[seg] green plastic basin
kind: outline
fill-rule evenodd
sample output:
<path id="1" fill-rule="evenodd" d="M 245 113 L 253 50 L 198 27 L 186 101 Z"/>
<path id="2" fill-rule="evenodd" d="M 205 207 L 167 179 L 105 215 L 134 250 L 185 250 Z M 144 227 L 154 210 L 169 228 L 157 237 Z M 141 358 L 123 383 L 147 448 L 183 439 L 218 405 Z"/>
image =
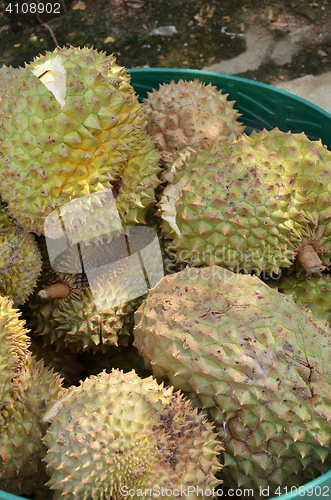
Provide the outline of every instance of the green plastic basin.
<path id="1" fill-rule="evenodd" d="M 277 127 L 282 131 L 296 133 L 304 132 L 312 140 L 321 139 L 323 143 L 331 149 L 331 115 L 325 111 L 311 103 L 280 89 L 258 82 L 234 76 L 200 70 L 156 68 L 137 68 L 129 70 L 132 78 L 131 82 L 141 99 L 147 96 L 147 92 L 159 88 L 159 84 L 181 80 L 191 80 L 198 79 L 206 84 L 210 83 L 229 95 L 228 99 L 236 101 L 235 107 L 243 115 L 239 118 L 247 127 L 245 132 L 249 133 L 253 130 L 272 129 Z"/>
<path id="2" fill-rule="evenodd" d="M 159 88 L 159 84 L 181 80 L 191 80 L 198 79 L 206 84 L 210 83 L 229 95 L 227 99 L 236 101 L 235 106 L 242 115 L 239 120 L 246 126 L 245 132 L 249 134 L 254 130 L 260 131 L 264 128 L 270 130 L 277 127 L 284 132 L 298 133 L 303 132 L 312 140 L 320 140 L 331 150 L 331 115 L 322 109 L 309 102 L 280 89 L 258 82 L 238 77 L 212 72 L 197 70 L 168 68 L 135 68 L 129 70 L 131 77 L 131 82 L 139 96 L 141 100 L 151 91 Z M 276 496 L 272 500 L 300 499 L 323 500 L 331 498 L 331 470 L 299 488 L 289 488 L 288 493 Z M 22 500 L 22 497 L 0 491 L 0 500 Z"/>

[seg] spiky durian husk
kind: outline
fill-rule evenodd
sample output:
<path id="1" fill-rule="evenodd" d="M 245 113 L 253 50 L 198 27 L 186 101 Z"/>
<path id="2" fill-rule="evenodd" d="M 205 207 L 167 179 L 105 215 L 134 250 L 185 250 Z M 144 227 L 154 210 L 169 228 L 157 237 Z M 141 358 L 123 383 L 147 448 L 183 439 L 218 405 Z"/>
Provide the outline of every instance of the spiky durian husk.
<path id="1" fill-rule="evenodd" d="M 42 266 L 40 253 L 33 234 L 24 232 L 8 214 L 7 210 L 0 201 L 0 293 L 5 296 L 9 296 L 13 300 L 15 305 L 20 305 L 26 302 L 36 285 Z"/>
<path id="2" fill-rule="evenodd" d="M 303 231 L 305 222 L 291 204 L 293 189 L 282 182 L 283 168 L 279 161 L 271 155 L 263 162 L 250 146 L 242 139 L 229 145 L 216 144 L 184 159 L 175 174 L 173 182 L 164 190 L 159 206 L 159 212 L 163 220 L 163 229 L 167 238 L 174 240 L 170 248 L 177 253 L 177 262 L 198 265 L 218 264 L 236 271 L 278 273 L 280 268 L 290 266 L 295 256 L 295 247 Z"/>
<path id="3" fill-rule="evenodd" d="M 0 70 L 5 84 L 1 87 L 0 148 L 2 156 L 0 164 L 1 195 L 8 204 L 9 212 L 25 230 L 34 232 L 39 235 L 44 233 L 44 220 L 54 210 L 72 200 L 101 191 L 112 189 L 121 218 L 126 222 L 145 222 L 145 214 L 154 201 L 154 189 L 159 184 L 158 171 L 159 154 L 155 150 L 152 139 L 144 132 L 144 114 L 132 87 L 125 69 L 117 65 L 114 57 L 86 47 L 82 49 L 71 47 L 54 49 L 18 70 L 4 67 Z"/>
<path id="4" fill-rule="evenodd" d="M 283 181 L 286 185 L 294 187 L 292 205 L 301 214 L 301 218 L 307 221 L 305 230 L 301 236 L 301 241 L 295 250 L 298 255 L 310 244 L 313 258 L 315 252 L 315 258 L 311 268 L 295 265 L 296 271 L 320 271 L 331 263 L 331 213 L 330 209 L 331 203 L 331 152 L 322 144 L 321 140 L 311 141 L 304 133 L 296 134 L 282 132 L 277 128 L 270 131 L 264 130 L 260 133 L 254 132 L 249 136 L 244 136 L 244 140 L 253 148 L 256 154 L 264 161 L 266 153 L 275 156 L 284 168 Z"/>
<path id="5" fill-rule="evenodd" d="M 138 490 L 134 498 L 139 498 L 139 488 L 153 489 L 156 476 L 159 487 L 175 488 L 192 486 L 211 489 L 219 484 L 214 475 L 219 468 L 217 456 L 219 449 L 212 426 L 180 395 L 171 388 L 165 389 L 150 377 L 142 380 L 132 371 L 125 374 L 117 369 L 109 374 L 104 372 L 88 378 L 53 406 L 44 419 L 52 423 L 44 439 L 48 452 L 45 458 L 48 472 L 51 478 L 48 484 L 55 492 L 55 499 L 87 499 L 117 498 L 122 495 L 121 487 Z M 199 498 L 194 492 L 187 498 Z M 147 493 L 144 498 L 154 498 L 151 493 Z"/>
<path id="6" fill-rule="evenodd" d="M 127 344 L 129 334 L 128 330 L 123 328 L 125 308 L 121 306 L 110 308 L 101 312 L 96 309 L 92 294 L 88 287 L 82 288 L 73 288 L 66 299 L 53 298 L 45 299 L 38 296 L 34 297 L 33 304 L 30 300 L 31 319 L 29 325 L 34 335 L 40 335 L 44 345 L 53 345 L 58 352 L 64 346 L 72 352 L 79 352 L 87 349 L 98 350 L 105 350 L 122 343 Z"/>
<path id="7" fill-rule="evenodd" d="M 328 187 L 328 178 L 331 184 L 331 153 L 319 143 L 312 142 L 300 134 L 285 134 L 277 130 L 261 133 L 255 141 L 244 134 L 230 144 L 217 144 L 185 159 L 179 164 L 172 183 L 165 190 L 159 204 L 166 234 L 173 239 L 173 248 L 177 254 L 177 260 L 195 265 L 209 265 L 214 263 L 238 271 L 273 274 L 278 274 L 281 268 L 290 267 L 296 259 L 300 268 L 310 271 L 328 264 L 330 260 L 330 239 L 331 225 L 328 207 L 331 203 Z M 306 251 L 310 248 L 317 258 L 317 262 L 307 264 Z M 308 178 L 308 170 L 316 167 L 316 173 Z M 273 150 L 274 141 L 279 145 L 279 150 Z M 301 173 L 294 175 L 294 167 Z M 313 210 L 314 203 L 319 210 Z M 275 140 L 280 136 L 279 143 Z"/>
<path id="8" fill-rule="evenodd" d="M 29 342 L 28 331 L 25 327 L 25 322 L 19 318 L 21 314 L 18 310 L 13 308 L 13 302 L 7 297 L 0 296 L 0 401 L 5 405 L 9 397 L 9 393 L 12 388 L 13 379 L 17 376 L 21 369 L 28 351 Z"/>
<path id="9" fill-rule="evenodd" d="M 138 308 L 147 292 L 147 283 L 143 277 L 139 261 L 129 259 L 137 253 L 137 248 L 141 249 L 150 243 L 150 239 L 155 235 L 154 231 L 146 236 L 145 228 L 147 232 L 151 229 L 143 227 L 143 235 L 139 230 L 139 226 L 127 227 L 132 254 L 128 254 L 127 236 L 123 234 L 101 239 L 92 243 L 81 245 L 82 258 L 84 269 L 90 270 L 79 274 L 60 273 L 52 270 L 45 246 L 45 241 L 42 239 L 45 275 L 49 277 L 48 283 L 40 279 L 41 290 L 29 301 L 31 316 L 29 326 L 35 335 L 42 335 L 44 345 L 53 345 L 58 351 L 64 347 L 69 348 L 73 353 L 90 349 L 104 352 L 120 345 L 127 345 L 134 325 L 134 311 Z M 148 278 L 153 277 L 153 273 L 159 273 L 159 262 L 152 250 L 143 253 L 144 266 L 148 268 Z M 69 271 L 73 266 L 69 255 L 67 261 L 61 257 L 61 268 Z M 58 291 L 62 292 L 63 288 L 64 295 L 57 295 Z"/>
<path id="10" fill-rule="evenodd" d="M 60 377 L 44 366 L 42 361 L 37 361 L 32 355 L 28 353 L 20 372 L 13 382 L 10 394 L 10 400 L 3 404 L 0 411 L 1 428 L 0 439 L 0 489 L 16 494 L 27 495 L 35 492 L 39 489 L 43 490 L 43 486 L 48 479 L 42 459 L 46 451 L 42 439 L 47 426 L 42 420 L 44 414 L 50 406 L 65 392 L 62 386 L 62 381 Z"/>
<path id="11" fill-rule="evenodd" d="M 205 85 L 198 80 L 190 81 L 179 80 L 176 84 L 173 80 L 170 84 L 161 84 L 158 90 L 153 90 L 143 102 L 143 106 L 147 116 L 146 127 L 147 132 L 153 137 L 159 150 L 163 151 L 163 157 L 167 160 L 174 159 L 177 152 L 181 151 L 188 147 L 198 150 L 211 145 L 216 140 L 230 140 L 243 132 L 244 128 L 238 121 L 240 114 L 233 107 L 235 101 L 227 101 L 228 94 L 224 94 L 211 84 Z"/>
<path id="12" fill-rule="evenodd" d="M 331 323 L 331 277 L 327 274 L 314 274 L 307 277 L 293 275 L 281 277 L 279 280 L 269 283 L 270 286 L 278 289 L 278 291 L 286 295 L 292 295 L 295 301 L 305 307 L 309 308 L 317 317 L 330 323 Z"/>
<path id="13" fill-rule="evenodd" d="M 317 319 L 311 312 L 296 305 L 293 299 L 278 292 L 255 277 L 233 273 L 216 265 L 200 269 L 188 268 L 177 274 L 166 276 L 150 293 L 136 313 L 135 345 L 144 357 L 147 368 L 152 368 L 155 377 L 168 380 L 175 387 L 190 396 L 196 406 L 204 408 L 217 427 L 225 449 L 222 460 L 225 465 L 224 478 L 226 486 L 252 488 L 258 498 L 261 488 L 269 488 L 269 496 L 275 496 L 277 486 L 299 486 L 329 469 L 331 461 L 330 453 L 331 437 L 331 331 L 327 322 Z"/>

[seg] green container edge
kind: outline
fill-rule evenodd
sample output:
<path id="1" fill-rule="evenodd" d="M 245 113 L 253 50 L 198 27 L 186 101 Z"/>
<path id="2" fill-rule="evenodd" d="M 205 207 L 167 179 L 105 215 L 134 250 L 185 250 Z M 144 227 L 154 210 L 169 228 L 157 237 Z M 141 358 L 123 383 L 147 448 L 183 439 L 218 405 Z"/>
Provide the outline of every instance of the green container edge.
<path id="1" fill-rule="evenodd" d="M 227 100 L 236 100 L 235 107 L 242 115 L 239 120 L 246 125 L 245 133 L 249 133 L 253 130 L 271 129 L 277 126 L 283 132 L 291 131 L 293 133 L 305 132 L 311 140 L 321 139 L 323 144 L 331 149 L 331 114 L 310 102 L 281 89 L 259 82 L 240 77 L 202 70 L 175 68 L 132 68 L 127 70 L 131 77 L 131 83 L 142 100 L 153 89 L 158 90 L 160 83 L 170 83 L 172 79 L 176 82 L 180 80 L 192 80 L 197 79 L 206 84 L 210 83 L 229 95 Z M 268 500 L 297 500 L 301 499 L 322 500 L 330 497 L 331 483 L 331 470 L 301 486 L 293 491 L 274 497 Z M 0 500 L 29 500 L 24 497 L 14 495 L 0 490 Z M 257 111 L 265 113 L 268 119 L 262 120 Z M 246 87 L 250 92 L 249 97 L 243 92 Z M 257 90 L 258 94 L 255 99 L 251 98 Z M 286 114 L 280 104 L 285 105 Z M 323 490 L 328 492 L 327 496 L 323 494 Z"/>

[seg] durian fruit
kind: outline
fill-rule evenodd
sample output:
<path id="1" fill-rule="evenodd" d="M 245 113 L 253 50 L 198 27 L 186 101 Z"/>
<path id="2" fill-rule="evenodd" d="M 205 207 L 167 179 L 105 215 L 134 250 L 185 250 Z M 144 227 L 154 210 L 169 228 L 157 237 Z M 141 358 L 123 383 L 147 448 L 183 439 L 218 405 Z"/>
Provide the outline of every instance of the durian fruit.
<path id="1" fill-rule="evenodd" d="M 272 156 L 262 163 L 251 147 L 242 139 L 230 144 L 215 144 L 193 155 L 183 162 L 175 174 L 173 182 L 165 188 L 159 206 L 159 213 L 163 220 L 163 229 L 167 238 L 172 239 L 171 249 L 176 252 L 178 263 L 187 263 L 191 265 L 209 265 L 214 263 L 238 271 L 261 273 L 263 271 L 270 274 L 279 272 L 280 268 L 290 266 L 295 254 L 296 244 L 300 239 L 305 223 L 290 203 L 294 195 L 293 188 L 287 186 L 282 182 L 283 168 L 277 159 Z"/>
<path id="2" fill-rule="evenodd" d="M 43 416 L 50 405 L 63 395 L 65 391 L 62 386 L 62 379 L 51 370 L 45 367 L 42 361 L 37 361 L 31 354 L 27 354 L 21 370 L 13 381 L 10 393 L 10 398 L 6 402 L 2 401 L 0 413 L 0 489 L 18 495 L 29 495 L 38 491 L 44 494 L 47 499 L 47 490 L 44 486 L 47 479 L 45 467 L 42 461 L 46 451 L 42 438 L 46 431 L 47 426 L 43 421 Z"/>
<path id="3" fill-rule="evenodd" d="M 0 201 L 0 294 L 10 297 L 14 302 L 15 305 L 20 305 L 26 302 L 35 287 L 42 268 L 41 256 L 33 234 L 24 232 L 9 215 L 4 205 Z"/>
<path id="4" fill-rule="evenodd" d="M 181 497 L 181 487 L 185 490 L 187 498 L 205 498 L 212 495 L 212 490 L 219 484 L 214 475 L 220 468 L 217 458 L 219 447 L 213 428 L 179 393 L 174 393 L 172 388 L 166 389 L 152 378 L 140 379 L 134 371 L 125 374 L 117 369 L 110 374 L 103 372 L 96 376 L 91 376 L 53 405 L 43 419 L 51 424 L 44 439 L 48 451 L 46 456 L 47 470 L 51 478 L 47 484 L 55 492 L 54 499 L 87 499 L 122 498 L 130 489 L 130 498 L 153 498 L 153 487 L 178 490 L 172 497 Z M 196 493 L 199 486 L 200 496 Z M 207 494 L 200 493 L 206 490 Z"/>
<path id="5" fill-rule="evenodd" d="M 145 214 L 154 202 L 154 191 L 159 182 L 159 153 L 155 150 L 153 141 L 144 130 L 145 116 L 125 69 L 116 64 L 114 56 L 88 48 L 60 47 L 37 58 L 23 68 L 15 69 L 3 67 L 0 71 L 0 76 L 3 82 L 0 92 L 0 149 L 1 153 L 0 170 L 0 194 L 8 206 L 9 212 L 24 230 L 33 232 L 39 235 L 44 233 L 44 220 L 53 211 L 73 200 L 102 191 L 112 190 L 120 216 L 125 223 L 145 222 Z"/>
<path id="6" fill-rule="evenodd" d="M 305 272 L 320 270 L 330 263 L 331 251 L 330 193 L 331 171 L 331 153 L 319 143 L 312 142 L 301 134 L 287 134 L 277 131 L 265 132 L 251 138 L 244 134 L 230 144 L 215 143 L 178 164 L 173 182 L 165 188 L 159 206 L 159 213 L 164 221 L 164 230 L 167 236 L 173 240 L 172 248 L 176 251 L 177 261 L 197 265 L 217 264 L 232 270 L 256 273 L 279 274 L 280 270 L 294 265 Z M 280 147 L 277 151 L 274 142 Z"/>
<path id="7" fill-rule="evenodd" d="M 105 352 L 119 345 L 127 345 L 134 325 L 133 313 L 141 303 L 148 290 L 148 283 L 144 278 L 136 250 L 150 244 L 149 238 L 156 234 L 147 227 L 129 226 L 127 230 L 131 253 L 128 253 L 127 236 L 123 234 L 100 240 L 81 247 L 83 256 L 82 273 L 69 274 L 71 267 L 71 258 L 66 262 L 61 259 L 61 268 L 67 270 L 67 273 L 53 271 L 45 250 L 45 240 L 41 241 L 44 251 L 44 271 L 49 281 L 40 280 L 40 290 L 29 301 L 30 316 L 29 325 L 34 335 L 42 336 L 44 345 L 53 345 L 59 352 L 64 347 L 75 353 L 86 350 L 101 351 Z M 143 263 L 148 270 L 148 278 L 154 277 L 154 272 L 160 274 L 161 262 L 150 249 L 143 253 Z"/>
<path id="8" fill-rule="evenodd" d="M 97 310 L 90 288 L 86 286 L 75 286 L 75 274 L 71 277 L 63 278 L 58 277 L 56 282 L 41 290 L 29 301 L 30 319 L 28 325 L 34 336 L 40 336 L 44 346 L 51 345 L 59 352 L 64 347 L 75 353 L 88 349 L 105 351 L 112 347 L 127 344 L 130 332 L 133 326 L 132 305 L 129 303 L 100 311 Z M 59 296 L 63 290 L 67 295 L 63 297 Z"/>
<path id="9" fill-rule="evenodd" d="M 282 277 L 278 280 L 269 283 L 269 286 L 279 289 L 277 290 L 286 295 L 292 295 L 296 303 L 298 303 L 305 307 L 310 309 L 317 317 L 331 323 L 331 278 L 329 274 L 313 274 L 308 277 L 301 276 L 289 275 Z"/>
<path id="10" fill-rule="evenodd" d="M 0 296 L 0 385 L 0 400 L 2 404 L 6 404 L 8 400 L 11 400 L 9 395 L 12 388 L 13 379 L 17 376 L 21 369 L 28 351 L 29 343 L 28 331 L 25 327 L 25 322 L 20 318 L 20 314 L 18 310 L 13 308 L 13 301 L 6 297 Z"/>
<path id="11" fill-rule="evenodd" d="M 331 231 L 330 213 L 331 197 L 331 152 L 322 144 L 321 140 L 312 141 L 303 133 L 297 134 L 285 133 L 276 128 L 270 131 L 264 130 L 260 133 L 254 132 L 249 136 L 244 136 L 244 140 L 252 147 L 261 160 L 265 159 L 265 155 L 275 155 L 284 168 L 285 177 L 284 182 L 294 187 L 294 194 L 293 205 L 308 222 L 306 232 L 302 238 L 302 243 L 295 249 L 298 257 L 305 261 L 304 270 L 308 272 L 320 271 L 330 264 L 331 241 L 330 237 Z M 295 266 L 300 273 L 303 267 Z"/>
<path id="12" fill-rule="evenodd" d="M 196 150 L 209 146 L 216 140 L 230 140 L 243 132 L 244 128 L 238 121 L 240 114 L 233 107 L 235 101 L 227 101 L 228 94 L 224 94 L 211 84 L 205 85 L 198 80 L 190 81 L 179 80 L 176 84 L 173 80 L 170 84 L 161 84 L 158 90 L 148 93 L 148 98 L 143 100 L 143 106 L 147 116 L 146 130 L 154 139 L 158 149 L 163 152 L 163 158 L 168 162 L 176 158 L 176 153 L 183 151 L 188 147 Z"/>
<path id="13" fill-rule="evenodd" d="M 164 277 L 150 292 L 136 313 L 135 345 L 143 356 L 147 368 L 152 368 L 154 376 L 161 380 L 165 380 L 191 397 L 196 407 L 203 408 L 217 428 L 225 450 L 221 457 L 225 467 L 221 474 L 227 487 L 252 488 L 255 497 L 260 498 L 260 488 L 269 488 L 269 496 L 274 497 L 278 487 L 300 486 L 329 469 L 331 465 L 331 331 L 327 322 L 318 319 L 308 310 L 296 305 L 292 297 L 285 296 L 261 281 L 258 277 L 233 273 L 217 266 L 202 268 L 186 268 L 179 273 Z"/>
<path id="14" fill-rule="evenodd" d="M 29 495 L 38 488 L 42 488 L 46 478 L 45 469 L 41 461 L 45 451 L 41 439 L 47 426 L 42 422 L 42 417 L 47 408 L 48 404 L 52 403 L 63 393 L 62 382 L 59 376 L 43 366 L 42 362 L 37 362 L 28 350 L 29 342 L 28 331 L 25 327 L 25 322 L 20 318 L 21 314 L 18 310 L 13 308 L 13 302 L 7 298 L 0 296 L 0 430 L 0 490 L 4 490 L 12 493 Z"/>

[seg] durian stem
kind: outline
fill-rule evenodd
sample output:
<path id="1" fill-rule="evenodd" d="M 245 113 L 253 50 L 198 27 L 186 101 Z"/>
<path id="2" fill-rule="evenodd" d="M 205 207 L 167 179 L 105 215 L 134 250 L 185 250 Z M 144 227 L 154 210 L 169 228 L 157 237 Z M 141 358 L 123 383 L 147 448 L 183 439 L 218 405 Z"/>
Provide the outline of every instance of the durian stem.
<path id="1" fill-rule="evenodd" d="M 66 298 L 69 294 L 70 290 L 69 286 L 63 283 L 55 283 L 44 289 L 39 291 L 38 294 L 41 298 L 46 299 L 62 298 Z"/>
<path id="2" fill-rule="evenodd" d="M 298 252 L 297 257 L 299 262 L 304 268 L 307 272 L 320 271 L 324 270 L 325 268 L 322 263 L 314 249 L 312 245 L 306 245 Z"/>

